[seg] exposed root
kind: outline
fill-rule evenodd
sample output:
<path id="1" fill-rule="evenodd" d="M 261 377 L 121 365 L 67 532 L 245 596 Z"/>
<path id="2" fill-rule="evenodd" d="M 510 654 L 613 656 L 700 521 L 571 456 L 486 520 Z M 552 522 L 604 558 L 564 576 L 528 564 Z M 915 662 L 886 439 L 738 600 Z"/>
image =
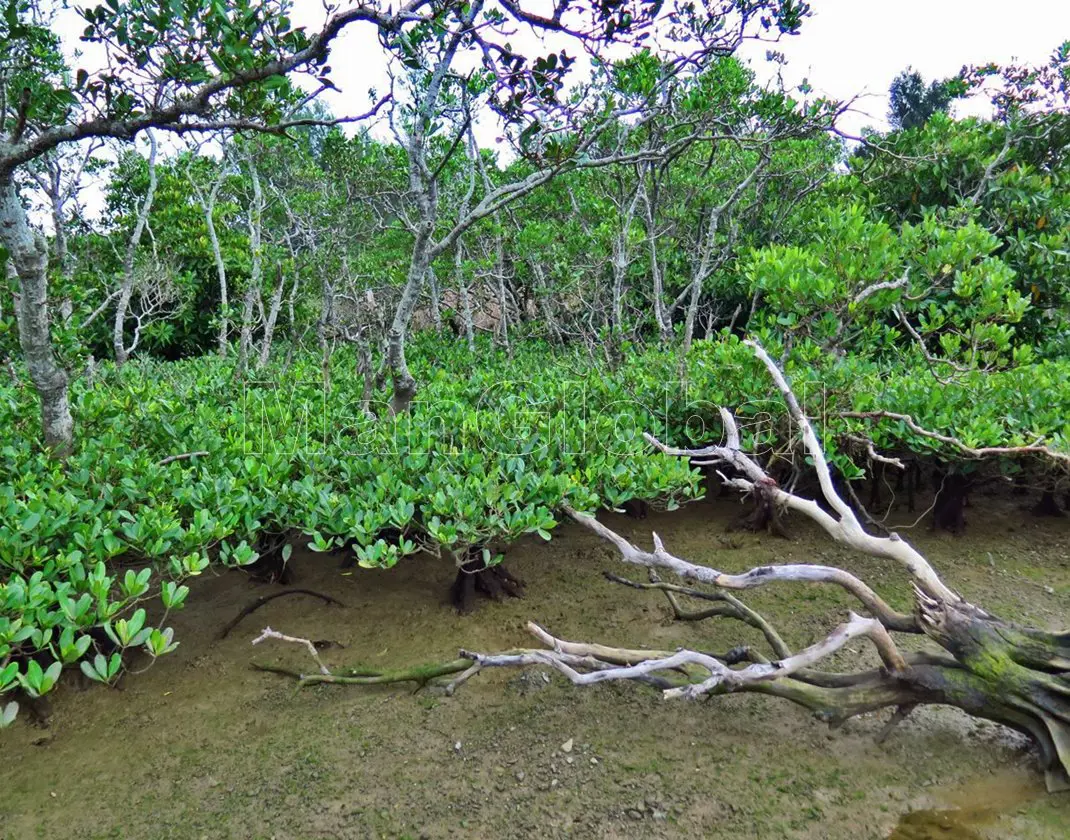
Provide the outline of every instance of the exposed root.
<path id="1" fill-rule="evenodd" d="M 776 483 L 769 479 L 770 484 L 755 483 L 752 495 L 754 503 L 754 509 L 740 521 L 740 528 L 756 533 L 765 533 L 785 539 L 791 539 L 782 521 L 781 515 L 773 491 L 776 487 Z"/>
<path id="2" fill-rule="evenodd" d="M 474 611 L 477 593 L 494 600 L 500 600 L 504 597 L 523 597 L 524 582 L 510 573 L 502 564 L 486 566 L 482 557 L 465 562 L 459 569 L 451 588 L 451 602 L 460 613 L 469 613 Z"/>
<path id="3" fill-rule="evenodd" d="M 221 640 L 225 639 L 243 619 L 268 603 L 278 598 L 291 595 L 302 594 L 318 598 L 326 603 L 344 607 L 343 603 L 331 596 L 308 589 L 295 588 L 261 596 L 248 605 L 233 619 L 224 626 L 217 637 Z"/>
<path id="4" fill-rule="evenodd" d="M 961 534 L 965 527 L 964 509 L 971 484 L 967 477 L 957 473 L 947 473 L 942 475 L 938 473 L 934 480 L 934 488 L 936 492 L 933 510 L 933 527 L 957 535 Z"/>
<path id="5" fill-rule="evenodd" d="M 1064 511 L 1060 509 L 1056 501 L 1054 492 L 1050 490 L 1046 490 L 1042 494 L 1041 498 L 1031 510 L 1032 514 L 1039 517 L 1061 517 L 1065 516 Z"/>
<path id="6" fill-rule="evenodd" d="M 259 556 L 257 560 L 244 568 L 251 578 L 261 582 L 288 585 L 292 583 L 294 579 L 293 570 L 289 563 L 287 554 L 284 550 L 285 546 L 290 543 L 291 536 L 289 532 L 274 534 L 263 533 L 258 540 L 257 549 Z"/>
<path id="7" fill-rule="evenodd" d="M 896 708 L 889 720 L 876 737 L 875 742 L 879 745 L 884 743 L 895 728 L 911 714 L 916 707 L 916 704 L 904 704 Z"/>
<path id="8" fill-rule="evenodd" d="M 647 502 L 641 499 L 629 499 L 622 504 L 620 512 L 629 517 L 635 519 L 646 519 L 649 512 L 649 506 Z"/>

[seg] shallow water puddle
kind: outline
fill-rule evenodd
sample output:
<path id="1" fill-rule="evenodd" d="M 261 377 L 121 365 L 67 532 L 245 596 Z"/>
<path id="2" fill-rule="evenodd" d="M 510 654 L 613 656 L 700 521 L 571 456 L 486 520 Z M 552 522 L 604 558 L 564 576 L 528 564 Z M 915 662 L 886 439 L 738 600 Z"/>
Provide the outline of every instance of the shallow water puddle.
<path id="1" fill-rule="evenodd" d="M 982 836 L 972 827 L 993 822 L 998 819 L 999 813 L 992 809 L 970 812 L 959 809 L 950 810 L 920 810 L 906 813 L 889 836 L 889 840 L 983 840 Z"/>
<path id="2" fill-rule="evenodd" d="M 1045 789 L 1036 777 L 1022 772 L 1004 771 L 939 796 L 956 807 L 945 809 L 921 809 L 905 813 L 887 840 L 984 840 L 985 835 L 977 830 L 983 827 L 994 825 L 1005 813 L 1032 800 L 1045 795 Z"/>

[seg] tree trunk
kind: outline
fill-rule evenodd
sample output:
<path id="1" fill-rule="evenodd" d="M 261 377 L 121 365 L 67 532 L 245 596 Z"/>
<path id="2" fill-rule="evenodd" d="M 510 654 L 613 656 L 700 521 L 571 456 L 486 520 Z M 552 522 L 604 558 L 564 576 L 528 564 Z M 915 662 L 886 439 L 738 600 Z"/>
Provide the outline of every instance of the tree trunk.
<path id="1" fill-rule="evenodd" d="M 421 287 L 426 277 L 429 266 L 429 249 L 430 225 L 426 225 L 418 232 L 414 246 L 409 273 L 387 335 L 386 360 L 393 382 L 393 392 L 390 405 L 391 413 L 396 415 L 407 411 L 416 392 L 416 382 L 408 368 L 405 355 L 405 345 L 411 318 L 420 294 Z"/>
<path id="2" fill-rule="evenodd" d="M 59 304 L 60 317 L 65 324 L 73 315 L 73 302 L 69 296 L 70 286 L 73 270 L 69 256 L 68 242 L 61 177 L 62 173 L 59 162 L 50 159 L 48 171 L 50 181 L 48 191 L 52 212 L 54 236 L 54 255 L 56 267 L 64 283 L 64 295 Z"/>
<path id="3" fill-rule="evenodd" d="M 467 346 L 470 352 L 474 352 L 475 348 L 473 316 L 468 286 L 464 277 L 463 266 L 463 247 L 459 239 L 455 248 L 455 275 L 461 306 L 461 313 Z"/>
<path id="4" fill-rule="evenodd" d="M 536 257 L 530 262 L 536 281 L 535 295 L 540 312 L 549 330 L 552 343 L 560 345 L 564 343 L 561 331 L 550 305 L 550 293 L 543 268 Z"/>
<path id="5" fill-rule="evenodd" d="M 325 273 L 322 286 L 323 290 L 320 315 L 317 325 L 317 333 L 321 354 L 321 367 L 324 392 L 330 395 L 332 387 L 330 372 L 330 363 L 334 347 L 333 336 L 330 334 L 333 326 L 334 286 Z"/>
<path id="6" fill-rule="evenodd" d="M 125 324 L 132 295 L 135 277 L 135 262 L 138 248 L 148 221 L 157 185 L 156 161 L 157 145 L 153 133 L 148 130 L 147 134 L 150 145 L 150 154 L 148 160 L 149 183 L 145 198 L 139 211 L 128 245 L 123 267 L 123 274 L 113 322 L 113 346 L 116 366 L 121 367 L 128 359 L 129 351 L 125 343 Z"/>
<path id="7" fill-rule="evenodd" d="M 14 184 L 10 177 L 0 178 L 0 240 L 9 253 L 18 281 L 15 305 L 20 343 L 31 379 L 41 402 L 42 427 L 45 445 L 58 455 L 67 455 L 73 447 L 74 424 L 69 405 L 67 373 L 57 362 L 51 341 L 47 277 L 48 251 L 44 238 L 32 230 Z"/>
<path id="8" fill-rule="evenodd" d="M 499 318 L 499 342 L 506 350 L 511 352 L 509 336 L 509 311 L 508 298 L 506 289 L 504 252 L 502 235 L 499 228 L 495 235 L 496 289 L 498 298 Z"/>
<path id="9" fill-rule="evenodd" d="M 244 294 L 238 366 L 236 372 L 239 376 L 246 372 L 252 342 L 253 316 L 262 278 L 262 217 L 264 206 L 264 199 L 258 169 L 251 155 L 246 158 L 253 194 L 250 204 L 248 224 L 250 239 L 251 262 L 249 284 Z"/>
<path id="10" fill-rule="evenodd" d="M 442 324 L 440 294 L 440 290 L 436 274 L 433 267 L 429 267 L 427 278 L 430 302 L 430 307 L 432 323 L 436 332 L 442 332 Z"/>
<path id="11" fill-rule="evenodd" d="M 269 359 L 276 325 L 279 313 L 281 309 L 285 282 L 281 264 L 277 264 L 276 271 L 276 285 L 264 325 L 264 330 L 262 338 L 257 367 L 261 368 L 265 366 Z"/>
<path id="12" fill-rule="evenodd" d="M 653 285 L 654 314 L 659 333 L 659 337 L 662 343 L 668 343 L 672 338 L 673 333 L 671 316 L 665 307 L 663 279 L 657 249 L 657 232 L 653 209 L 653 203 L 646 190 L 642 190 L 645 215 L 645 219 L 650 266 Z"/>
<path id="13" fill-rule="evenodd" d="M 242 323 L 239 344 L 239 354 L 236 371 L 237 376 L 244 375 L 247 368 L 252 341 L 253 319 L 257 293 L 257 288 L 250 284 L 244 293 L 242 315 Z"/>
<path id="14" fill-rule="evenodd" d="M 619 234 L 614 240 L 613 246 L 612 269 L 613 282 L 612 287 L 611 309 L 612 315 L 612 333 L 618 341 L 623 336 L 623 302 L 628 258 L 623 234 Z"/>
<path id="15" fill-rule="evenodd" d="M 229 307 L 228 286 L 226 266 L 222 256 L 220 243 L 214 222 L 214 210 L 219 190 L 222 184 L 222 177 L 213 185 L 208 201 L 204 205 L 206 224 L 217 273 L 220 298 L 219 329 L 217 341 L 218 353 L 221 358 L 226 358 L 228 351 L 229 321 Z"/>

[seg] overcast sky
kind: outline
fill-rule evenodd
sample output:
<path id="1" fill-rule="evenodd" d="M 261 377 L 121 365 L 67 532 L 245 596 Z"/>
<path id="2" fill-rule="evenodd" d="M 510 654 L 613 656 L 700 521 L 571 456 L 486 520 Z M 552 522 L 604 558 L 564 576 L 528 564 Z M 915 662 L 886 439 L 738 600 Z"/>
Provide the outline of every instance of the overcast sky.
<path id="1" fill-rule="evenodd" d="M 897 0 L 891 3 L 874 0 L 810 0 L 814 15 L 803 24 L 800 35 L 784 40 L 779 48 L 789 57 L 790 79 L 795 82 L 807 76 L 817 93 L 843 99 L 862 93 L 872 94 L 858 103 L 870 116 L 855 115 L 847 128 L 856 129 L 866 124 L 885 125 L 888 86 L 896 74 L 910 64 L 927 79 L 951 77 L 965 64 L 1004 63 L 1014 59 L 1033 64 L 1045 62 L 1060 43 L 1070 38 L 1070 0 Z M 743 49 L 746 55 L 763 60 L 766 48 L 753 43 Z"/>
<path id="2" fill-rule="evenodd" d="M 784 39 L 775 47 L 787 55 L 790 63 L 784 77 L 795 85 L 807 77 L 816 94 L 842 99 L 869 93 L 857 105 L 864 113 L 851 115 L 842 126 L 854 134 L 864 125 L 884 126 L 887 109 L 887 88 L 896 74 L 910 64 L 928 80 L 956 74 L 962 65 L 1016 59 L 1031 63 L 1045 62 L 1059 43 L 1070 37 L 1070 0 L 904 0 L 810 0 L 814 15 L 804 23 L 800 35 Z M 333 77 L 345 95 L 331 95 L 327 100 L 336 114 L 361 112 L 366 107 L 368 86 L 386 90 L 380 47 L 369 27 L 357 27 L 341 37 L 331 55 Z M 311 28 L 323 20 L 321 0 L 296 0 L 294 19 Z M 765 55 L 769 45 L 749 42 L 741 52 L 762 76 L 767 74 Z"/>
<path id="3" fill-rule="evenodd" d="M 814 94 L 840 99 L 861 96 L 854 112 L 841 120 L 840 128 L 856 136 L 864 126 L 885 127 L 888 86 L 896 74 L 910 64 L 928 80 L 954 75 L 963 65 L 1016 60 L 1032 64 L 1045 62 L 1060 43 L 1070 37 L 1070 0 L 892 0 L 810 0 L 813 12 L 798 36 L 787 37 L 773 47 L 788 56 L 784 79 L 795 86 L 805 78 L 813 86 Z M 323 98 L 337 116 L 364 112 L 369 106 L 368 88 L 375 87 L 380 95 L 388 89 L 383 53 L 372 26 L 352 26 L 335 44 L 330 57 L 333 79 L 342 92 L 330 92 Z M 315 32 L 324 22 L 323 0 L 295 0 L 293 21 Z M 77 39 L 84 24 L 70 7 L 57 22 L 67 50 L 81 48 Z M 773 70 L 764 57 L 770 45 L 750 41 L 739 54 L 756 69 L 760 78 L 768 78 Z M 481 142 L 494 149 L 497 130 L 485 124 L 478 130 Z M 957 112 L 981 110 L 981 103 L 955 105 Z M 389 136 L 382 126 L 375 134 L 385 139 Z M 82 60 L 91 64 L 92 49 Z M 534 36 L 516 38 L 530 44 Z"/>

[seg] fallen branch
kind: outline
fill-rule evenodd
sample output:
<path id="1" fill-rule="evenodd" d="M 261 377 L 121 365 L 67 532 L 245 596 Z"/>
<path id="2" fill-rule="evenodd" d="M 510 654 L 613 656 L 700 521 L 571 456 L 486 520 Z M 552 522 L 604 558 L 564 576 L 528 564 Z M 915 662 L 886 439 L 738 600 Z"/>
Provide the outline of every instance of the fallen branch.
<path id="1" fill-rule="evenodd" d="M 761 631 L 777 656 L 783 658 L 791 656 L 791 650 L 772 626 L 761 615 L 733 596 L 724 592 L 708 592 L 663 582 L 657 579 L 656 574 L 651 570 L 651 583 L 636 582 L 609 572 L 602 572 L 608 580 L 640 590 L 658 590 L 664 593 L 672 608 L 676 619 L 686 621 L 698 621 L 717 616 L 735 618 Z M 691 612 L 682 609 L 675 598 L 674 593 L 709 601 L 722 602 L 719 606 L 704 610 Z"/>
<path id="2" fill-rule="evenodd" d="M 282 641 L 304 645 L 318 666 L 322 675 L 326 676 L 330 676 L 330 671 L 321 660 L 314 644 L 311 640 L 303 638 L 289 636 L 275 631 L 269 627 L 265 627 L 260 636 L 253 640 L 251 644 L 255 645 L 259 644 L 268 639 L 274 639 Z"/>
<path id="3" fill-rule="evenodd" d="M 649 568 L 666 568 L 682 578 L 709 584 L 726 589 L 740 590 L 754 588 L 776 581 L 829 583 L 840 586 L 853 595 L 888 628 L 908 632 L 920 632 L 914 616 L 895 611 L 866 584 L 850 573 L 834 567 L 799 564 L 772 565 L 757 567 L 741 574 L 731 575 L 709 567 L 688 562 L 667 552 L 659 536 L 653 533 L 654 552 L 644 551 L 601 523 L 591 515 L 581 514 L 565 504 L 562 509 L 574 520 L 616 546 L 624 562 Z"/>
<path id="4" fill-rule="evenodd" d="M 374 673 L 328 673 L 299 675 L 299 687 L 320 684 L 361 685 L 380 685 L 404 682 L 417 682 L 421 688 L 434 678 L 461 672 L 471 668 L 472 662 L 467 658 L 458 658 L 448 662 L 415 666 L 405 669 L 392 670 Z"/>
<path id="5" fill-rule="evenodd" d="M 914 611 L 911 615 L 896 612 L 864 582 L 840 568 L 799 564 L 771 565 L 732 575 L 673 556 L 655 533 L 653 551 L 643 551 L 593 517 L 564 506 L 568 516 L 618 548 L 622 561 L 652 569 L 669 569 L 684 579 L 727 589 L 750 589 L 777 580 L 836 584 L 858 599 L 874 617 L 853 614 L 816 643 L 792 654 L 767 623 L 762 629 L 777 658 L 773 661 L 746 647 L 736 647 L 723 656 L 687 648 L 671 651 L 621 648 L 561 639 L 531 622 L 527 628 L 546 648 L 489 653 L 462 651 L 453 662 L 379 674 L 329 674 L 319 661 L 312 643 L 268 631 L 258 641 L 271 637 L 305 644 L 321 668 L 321 675 L 304 675 L 276 668 L 304 685 L 323 683 L 370 684 L 459 673 L 447 693 L 487 667 L 550 666 L 578 686 L 610 681 L 638 681 L 657 686 L 666 698 L 693 698 L 737 692 L 752 692 L 790 700 L 834 727 L 858 715 L 894 708 L 880 741 L 919 704 L 948 705 L 1013 728 L 1029 736 L 1038 747 L 1049 790 L 1070 789 L 1070 635 L 1011 625 L 964 600 L 945 585 L 923 556 L 895 534 L 878 538 L 864 531 L 854 511 L 836 491 L 821 445 L 782 373 L 761 348 L 748 342 L 771 372 L 799 429 L 832 514 L 816 503 L 780 489 L 754 460 L 740 451 L 739 431 L 731 414 L 723 410 L 726 445 L 679 451 L 648 437 L 662 451 L 732 465 L 740 477 L 726 479 L 728 485 L 750 493 L 760 484 L 778 503 L 808 515 L 837 540 L 874 557 L 892 559 L 911 574 Z M 727 593 L 710 593 L 657 580 L 645 585 L 609 574 L 610 579 L 633 588 L 662 590 L 679 616 L 678 595 L 716 602 L 715 613 L 762 627 L 763 618 Z M 882 666 L 848 674 L 815 670 L 816 665 L 857 639 L 867 638 L 879 656 Z M 942 649 L 939 653 L 899 651 L 888 630 L 922 633 Z"/>
<path id="6" fill-rule="evenodd" d="M 221 630 L 218 637 L 220 640 L 225 639 L 234 628 L 245 618 L 268 603 L 278 598 L 290 595 L 302 594 L 322 599 L 325 603 L 345 607 L 343 603 L 331 596 L 308 589 L 289 589 L 259 597 L 245 608 Z"/>

